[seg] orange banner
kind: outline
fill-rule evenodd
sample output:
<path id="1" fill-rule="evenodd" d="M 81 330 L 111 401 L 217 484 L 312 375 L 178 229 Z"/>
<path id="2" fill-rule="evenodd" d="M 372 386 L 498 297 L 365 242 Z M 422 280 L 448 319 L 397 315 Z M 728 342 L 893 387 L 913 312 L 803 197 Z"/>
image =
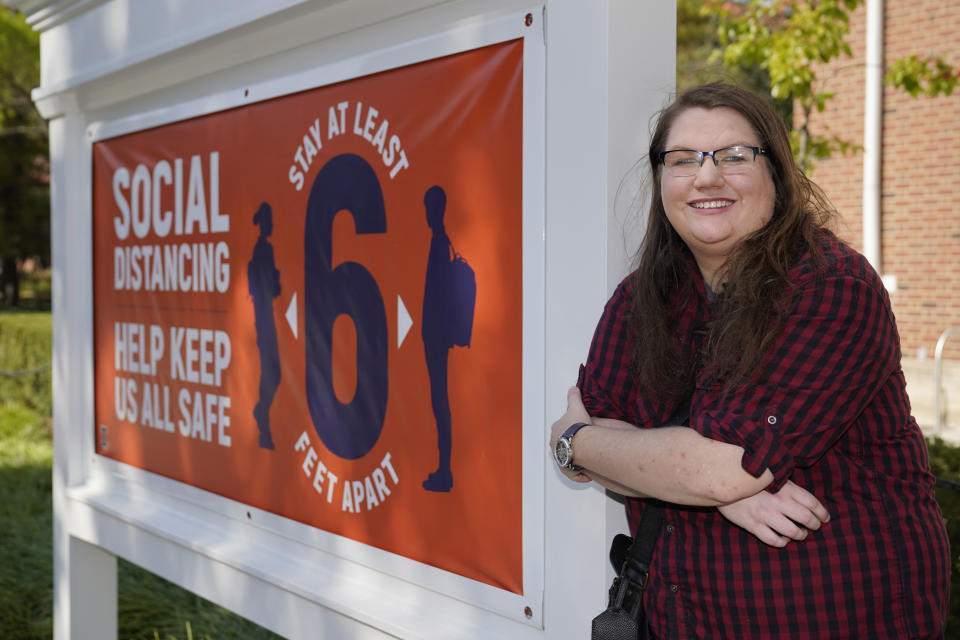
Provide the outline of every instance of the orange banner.
<path id="1" fill-rule="evenodd" d="M 521 381 L 522 323 L 522 40 L 515 40 L 97 142 L 93 149 L 96 453 L 342 536 L 509 591 L 522 593 Z"/>

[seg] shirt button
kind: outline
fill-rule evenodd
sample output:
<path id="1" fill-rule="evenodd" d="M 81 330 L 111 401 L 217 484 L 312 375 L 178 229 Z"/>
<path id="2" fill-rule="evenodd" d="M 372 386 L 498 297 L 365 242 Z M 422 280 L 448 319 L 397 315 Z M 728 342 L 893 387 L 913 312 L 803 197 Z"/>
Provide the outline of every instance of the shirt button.
<path id="1" fill-rule="evenodd" d="M 770 425 L 774 425 L 778 422 L 776 416 L 771 415 L 767 417 L 767 421 Z"/>
<path id="2" fill-rule="evenodd" d="M 670 584 L 669 588 L 672 593 L 677 593 L 679 590 L 679 585 L 675 584 Z"/>
<path id="3" fill-rule="evenodd" d="M 671 534 L 673 533 L 675 529 L 673 525 L 669 524 L 665 527 L 666 532 Z"/>

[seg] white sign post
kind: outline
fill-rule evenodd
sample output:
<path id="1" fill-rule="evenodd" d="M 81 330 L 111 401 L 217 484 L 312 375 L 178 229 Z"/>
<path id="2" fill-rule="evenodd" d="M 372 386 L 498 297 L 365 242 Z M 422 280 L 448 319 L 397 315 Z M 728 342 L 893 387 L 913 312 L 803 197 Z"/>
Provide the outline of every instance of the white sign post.
<path id="1" fill-rule="evenodd" d="M 561 411 L 607 296 L 627 271 L 644 228 L 631 177 L 648 144 L 650 116 L 666 104 L 674 87 L 675 2 L 548 0 L 533 4 L 511 0 L 209 0 L 202 2 L 111 0 L 12 0 L 41 34 L 42 82 L 33 97 L 50 124 L 54 339 L 54 634 L 56 639 L 117 637 L 117 559 L 118 555 L 289 638 L 587 638 L 590 618 L 603 608 L 611 573 L 605 556 L 612 534 L 625 528 L 622 506 L 597 489 L 571 486 L 555 468 L 546 446 L 550 423 Z M 99 161 L 150 130 L 179 132 L 186 123 L 221 122 L 222 114 L 255 114 L 309 91 L 325 91 L 367 78 L 396 78 L 419 65 L 512 42 L 523 43 L 518 171 L 522 171 L 521 224 L 522 309 L 510 310 L 522 324 L 521 397 L 516 432 L 517 483 L 509 492 L 517 504 L 515 563 L 470 561 L 410 542 L 394 546 L 357 526 L 358 516 L 345 498 L 340 511 L 353 522 L 317 521 L 277 502 L 248 500 L 186 469 L 182 475 L 110 447 L 137 429 L 107 423 L 97 406 L 105 348 L 97 318 L 119 311 L 95 306 L 97 287 L 105 287 L 97 256 L 96 227 L 105 209 Z M 389 216 L 393 181 L 416 175 L 415 158 L 399 161 L 403 135 L 387 135 L 388 102 L 385 98 L 377 112 L 357 106 L 356 138 L 376 150 Z M 356 508 L 388 510 L 423 479 L 388 465 L 351 485 Z M 143 189 L 174 188 L 174 161 L 168 176 L 148 157 L 141 169 L 114 172 L 110 198 L 132 208 L 132 224 L 149 204 Z M 420 341 L 421 302 L 386 292 L 392 352 Z M 290 165 L 289 194 L 316 175 L 325 144 L 318 120 Z M 288 297 L 274 315 L 291 330 L 280 343 L 302 344 L 304 295 L 280 266 Z M 198 207 L 197 189 L 215 189 L 211 163 L 225 182 L 232 166 L 227 155 L 206 154 L 184 181 Z M 242 449 L 244 415 L 236 408 L 246 400 L 237 394 L 221 405 L 219 446 Z M 304 428 L 297 454 L 310 482 L 337 483 L 336 475 L 316 475 L 321 437 Z M 209 333 L 226 378 L 248 347 L 234 334 L 229 353 L 212 329 Z M 470 262 L 470 234 L 448 224 L 455 248 Z M 234 285 L 246 288 L 246 260 L 232 244 Z M 253 209 L 224 222 L 217 210 L 208 218 L 234 230 L 248 225 Z M 166 354 L 163 336 L 182 337 L 162 326 L 151 335 L 153 354 Z M 473 354 L 481 353 L 484 325 L 474 324 Z M 484 303 L 486 273 L 478 270 L 478 314 Z M 469 478 L 455 475 L 449 495 L 469 484 Z M 415 505 L 445 496 L 414 494 Z M 204 432 L 181 432 L 203 445 Z M 152 373 L 140 351 L 140 374 Z M 487 495 L 484 504 L 511 496 Z M 493 578 L 477 577 L 491 565 Z M 406 522 L 398 512 L 388 522 Z"/>

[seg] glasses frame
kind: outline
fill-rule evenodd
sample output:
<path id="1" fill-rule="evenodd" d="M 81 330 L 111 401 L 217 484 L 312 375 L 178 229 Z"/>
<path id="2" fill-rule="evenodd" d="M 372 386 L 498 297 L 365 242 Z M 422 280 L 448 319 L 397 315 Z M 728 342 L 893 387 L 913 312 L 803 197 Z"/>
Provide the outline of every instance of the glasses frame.
<path id="1" fill-rule="evenodd" d="M 730 149 L 750 149 L 753 153 L 753 164 L 755 165 L 757 156 L 764 156 L 769 157 L 768 151 L 764 148 L 759 146 L 743 145 L 731 145 L 710 151 L 703 151 L 691 149 L 670 149 L 659 153 L 659 164 L 663 166 L 665 171 L 671 171 L 665 164 L 665 159 L 668 153 L 675 152 L 683 152 L 696 153 L 698 158 L 698 163 L 697 170 L 688 176 L 683 177 L 690 177 L 694 175 L 702 168 L 705 158 L 709 156 L 713 161 L 716 168 L 722 172 L 719 164 L 717 160 L 716 154 Z"/>

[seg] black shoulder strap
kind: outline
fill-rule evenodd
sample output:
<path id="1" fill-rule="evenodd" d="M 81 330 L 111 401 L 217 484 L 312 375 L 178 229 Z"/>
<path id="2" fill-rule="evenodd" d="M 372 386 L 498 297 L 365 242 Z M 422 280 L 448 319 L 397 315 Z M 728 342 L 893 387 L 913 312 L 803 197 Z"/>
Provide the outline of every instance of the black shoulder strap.
<path id="1" fill-rule="evenodd" d="M 640 522 L 637 535 L 629 550 L 621 574 L 642 590 L 646 587 L 646 583 L 649 572 L 649 566 L 653 551 L 660 532 L 663 516 L 663 508 L 657 504 L 648 501 Z"/>

